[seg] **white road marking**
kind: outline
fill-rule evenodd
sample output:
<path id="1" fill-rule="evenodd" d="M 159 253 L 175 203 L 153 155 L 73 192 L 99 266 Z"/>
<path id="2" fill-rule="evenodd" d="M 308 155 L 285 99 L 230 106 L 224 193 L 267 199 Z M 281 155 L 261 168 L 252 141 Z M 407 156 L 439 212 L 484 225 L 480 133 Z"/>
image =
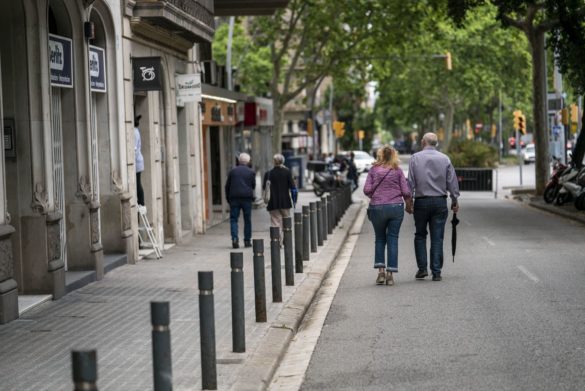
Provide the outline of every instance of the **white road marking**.
<path id="1" fill-rule="evenodd" d="M 495 243 L 485 236 L 481 237 L 491 246 L 495 246 Z"/>
<path id="2" fill-rule="evenodd" d="M 531 280 L 536 283 L 540 282 L 540 280 L 536 275 L 531 272 L 525 267 L 521 265 L 517 265 L 517 268 L 522 272 Z"/>
<path id="3" fill-rule="evenodd" d="M 322 331 L 323 325 L 331 306 L 342 277 L 349 262 L 354 248 L 359 237 L 356 233 L 348 237 L 340 254 L 319 291 L 316 299 L 309 309 L 301 327 L 291 342 L 287 351 L 277 370 L 269 387 L 268 391 L 298 391 L 301 387 L 314 350 Z M 355 228 L 360 232 L 366 214 L 364 209 L 357 218 Z"/>

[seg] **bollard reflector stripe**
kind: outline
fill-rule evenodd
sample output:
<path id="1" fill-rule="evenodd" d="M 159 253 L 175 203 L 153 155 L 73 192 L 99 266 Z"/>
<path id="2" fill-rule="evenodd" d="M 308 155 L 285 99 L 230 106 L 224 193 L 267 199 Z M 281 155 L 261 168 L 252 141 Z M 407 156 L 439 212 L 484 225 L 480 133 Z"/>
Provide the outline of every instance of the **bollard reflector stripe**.
<path id="1" fill-rule="evenodd" d="M 80 391 L 93 391 L 97 390 L 95 383 L 83 382 L 76 382 L 78 383 L 74 383 L 75 390 Z"/>
<path id="2" fill-rule="evenodd" d="M 231 269 L 233 272 L 243 272 L 243 269 L 241 268 L 235 268 Z"/>
<path id="3" fill-rule="evenodd" d="M 200 290 L 200 295 L 211 295 L 213 294 L 213 290 Z"/>
<path id="4" fill-rule="evenodd" d="M 166 325 L 153 325 L 152 330 L 152 331 L 161 332 L 165 332 L 170 331 L 170 327 Z"/>

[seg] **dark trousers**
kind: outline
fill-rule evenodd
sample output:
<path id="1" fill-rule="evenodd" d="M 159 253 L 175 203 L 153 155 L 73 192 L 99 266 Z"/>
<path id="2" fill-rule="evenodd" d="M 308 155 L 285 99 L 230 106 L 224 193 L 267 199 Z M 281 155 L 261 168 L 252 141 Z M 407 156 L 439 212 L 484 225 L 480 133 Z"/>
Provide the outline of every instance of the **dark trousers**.
<path id="1" fill-rule="evenodd" d="M 414 204 L 415 235 L 414 244 L 417 263 L 419 270 L 427 270 L 427 225 L 429 230 L 431 238 L 430 255 L 430 268 L 433 275 L 440 275 L 443 262 L 443 243 L 445 226 L 448 216 L 447 199 L 442 197 L 416 198 Z"/>
<path id="2" fill-rule="evenodd" d="M 139 173 L 136 173 L 136 177 L 137 195 L 137 200 L 138 204 L 144 206 L 144 191 L 141 182 L 141 172 L 137 172 Z"/>
<path id="3" fill-rule="evenodd" d="M 231 199 L 230 202 L 230 219 L 231 233 L 232 241 L 238 241 L 238 223 L 240 212 L 242 209 L 244 220 L 244 241 L 247 242 L 251 241 L 252 231 L 251 215 L 252 211 L 252 200 L 243 200 Z"/>

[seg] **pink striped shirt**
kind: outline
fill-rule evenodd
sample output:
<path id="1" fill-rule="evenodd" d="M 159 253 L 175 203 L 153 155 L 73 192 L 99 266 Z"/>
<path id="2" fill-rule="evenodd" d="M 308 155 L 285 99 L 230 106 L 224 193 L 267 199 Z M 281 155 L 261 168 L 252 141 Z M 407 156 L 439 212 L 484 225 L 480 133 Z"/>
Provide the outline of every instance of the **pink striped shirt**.
<path id="1" fill-rule="evenodd" d="M 364 194 L 370 198 L 370 205 L 392 204 L 401 203 L 406 199 L 411 198 L 411 191 L 404 174 L 400 168 L 394 169 L 390 169 L 379 166 L 374 166 L 369 170 L 364 189 Z"/>

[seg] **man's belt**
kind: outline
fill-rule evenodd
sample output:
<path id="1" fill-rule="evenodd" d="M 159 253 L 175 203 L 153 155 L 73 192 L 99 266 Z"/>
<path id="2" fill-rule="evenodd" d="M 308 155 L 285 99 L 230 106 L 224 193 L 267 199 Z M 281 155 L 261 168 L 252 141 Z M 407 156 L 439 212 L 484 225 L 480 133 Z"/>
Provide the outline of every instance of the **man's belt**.
<path id="1" fill-rule="evenodd" d="M 443 195 L 441 196 L 425 196 L 415 197 L 415 201 L 417 199 L 425 199 L 442 198 L 447 198 L 447 195 Z"/>

